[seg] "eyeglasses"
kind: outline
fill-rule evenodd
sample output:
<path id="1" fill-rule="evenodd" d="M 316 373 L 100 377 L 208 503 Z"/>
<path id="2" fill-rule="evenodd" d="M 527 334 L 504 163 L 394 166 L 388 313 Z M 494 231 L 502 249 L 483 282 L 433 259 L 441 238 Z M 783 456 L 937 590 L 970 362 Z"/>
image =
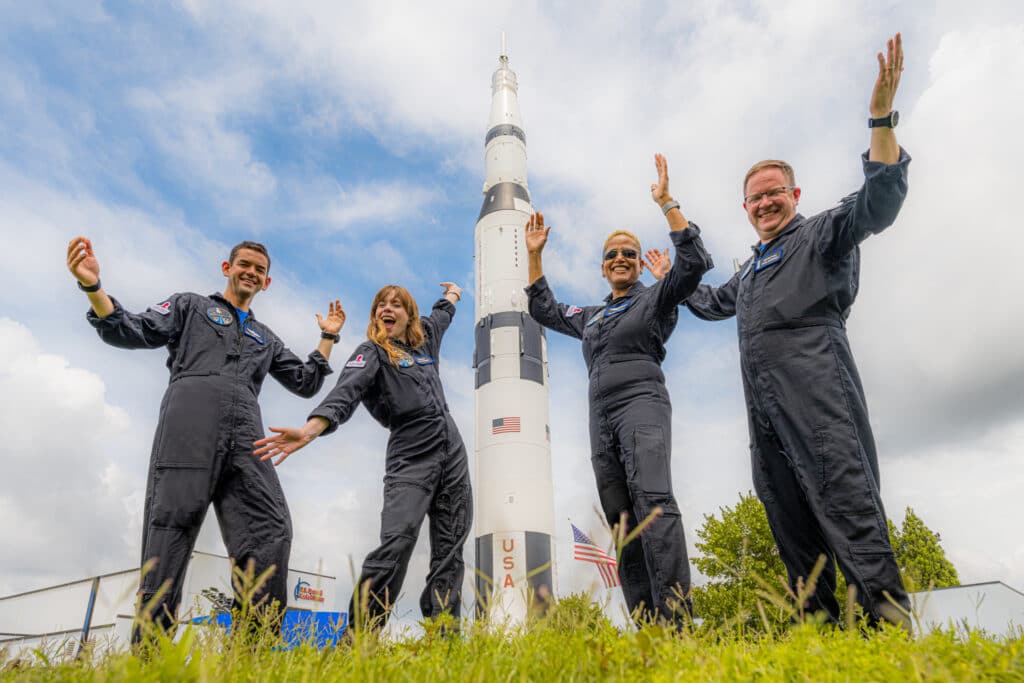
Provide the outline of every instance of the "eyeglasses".
<path id="1" fill-rule="evenodd" d="M 780 186 L 764 192 L 752 194 L 744 197 L 745 204 L 752 205 L 758 204 L 762 199 L 766 197 L 770 199 L 774 198 L 789 190 L 793 190 L 797 186 Z"/>
<path id="2" fill-rule="evenodd" d="M 621 252 L 622 257 L 626 259 L 636 259 L 639 255 L 637 251 L 633 249 L 611 249 L 604 254 L 604 260 L 607 261 L 612 260 L 618 257 Z"/>

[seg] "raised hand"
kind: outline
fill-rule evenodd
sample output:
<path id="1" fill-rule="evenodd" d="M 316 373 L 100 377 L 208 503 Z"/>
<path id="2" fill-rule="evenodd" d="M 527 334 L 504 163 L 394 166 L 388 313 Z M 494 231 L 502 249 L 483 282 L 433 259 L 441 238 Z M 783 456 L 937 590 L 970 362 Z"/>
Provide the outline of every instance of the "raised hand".
<path id="1" fill-rule="evenodd" d="M 651 193 L 652 199 L 659 207 L 672 200 L 669 190 L 669 180 L 667 166 L 667 162 L 664 156 L 660 154 L 655 154 L 655 164 L 658 178 L 657 182 L 651 184 Z"/>
<path id="2" fill-rule="evenodd" d="M 342 328 L 346 319 L 346 315 L 340 303 L 340 299 L 330 302 L 328 316 L 325 318 L 318 313 L 316 315 L 318 325 L 322 331 L 331 334 L 338 334 Z"/>
<path id="3" fill-rule="evenodd" d="M 99 280 L 100 268 L 89 239 L 79 236 L 69 242 L 67 253 L 67 266 L 74 277 L 84 286 L 88 287 L 96 284 Z"/>
<path id="4" fill-rule="evenodd" d="M 450 282 L 442 282 L 438 284 L 443 288 L 442 296 L 447 299 L 453 304 L 461 300 L 462 294 L 462 289 L 456 283 Z"/>
<path id="5" fill-rule="evenodd" d="M 887 54 L 877 53 L 879 69 L 870 100 L 869 109 L 872 118 L 883 118 L 892 110 L 894 99 L 903 69 L 903 51 L 901 34 L 897 33 L 887 43 Z"/>
<path id="6" fill-rule="evenodd" d="M 275 435 L 255 441 L 253 454 L 259 457 L 261 461 L 276 457 L 278 458 L 272 463 L 277 467 L 293 453 L 302 448 L 315 438 L 306 434 L 304 428 L 284 428 L 270 427 L 269 429 Z"/>
<path id="7" fill-rule="evenodd" d="M 671 267 L 671 261 L 669 258 L 669 250 L 666 248 L 663 252 L 656 249 L 649 249 L 646 253 L 646 258 L 644 264 L 650 271 L 656 280 L 661 280 L 669 271 Z"/>
<path id="8" fill-rule="evenodd" d="M 539 211 L 530 216 L 526 224 L 525 231 L 526 246 L 528 253 L 535 254 L 540 254 L 546 244 L 547 239 L 551 226 L 545 227 L 544 222 L 544 217 Z"/>

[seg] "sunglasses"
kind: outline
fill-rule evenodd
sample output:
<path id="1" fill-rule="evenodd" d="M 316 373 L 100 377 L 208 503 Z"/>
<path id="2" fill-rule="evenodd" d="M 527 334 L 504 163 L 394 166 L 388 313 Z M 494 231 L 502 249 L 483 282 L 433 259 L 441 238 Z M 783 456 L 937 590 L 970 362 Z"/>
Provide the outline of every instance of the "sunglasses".
<path id="1" fill-rule="evenodd" d="M 621 252 L 622 257 L 626 259 L 636 259 L 639 255 L 637 251 L 633 249 L 611 249 L 604 254 L 604 260 L 607 261 L 612 260 L 618 257 Z"/>

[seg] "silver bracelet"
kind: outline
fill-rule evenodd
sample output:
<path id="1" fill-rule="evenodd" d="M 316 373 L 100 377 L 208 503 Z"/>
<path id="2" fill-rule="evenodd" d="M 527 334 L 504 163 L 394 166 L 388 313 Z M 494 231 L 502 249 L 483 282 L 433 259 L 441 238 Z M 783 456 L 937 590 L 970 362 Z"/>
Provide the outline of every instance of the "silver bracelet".
<path id="1" fill-rule="evenodd" d="M 660 207 L 664 214 L 667 215 L 668 212 L 674 208 L 679 208 L 680 206 L 679 201 L 671 200 Z"/>

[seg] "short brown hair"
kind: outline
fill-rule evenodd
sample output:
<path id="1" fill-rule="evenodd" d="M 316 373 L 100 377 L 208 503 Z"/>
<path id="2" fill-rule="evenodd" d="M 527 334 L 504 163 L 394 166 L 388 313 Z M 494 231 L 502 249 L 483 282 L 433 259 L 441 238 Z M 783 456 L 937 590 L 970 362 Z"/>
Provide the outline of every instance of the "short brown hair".
<path id="1" fill-rule="evenodd" d="M 263 254 L 267 259 L 267 269 L 269 273 L 271 259 L 270 259 L 266 246 L 261 243 L 246 240 L 236 245 L 231 249 L 229 257 L 229 263 L 233 263 L 239 251 L 243 249 L 248 249 Z"/>
<path id="2" fill-rule="evenodd" d="M 766 168 L 777 168 L 781 170 L 786 177 L 789 185 L 795 185 L 795 175 L 792 166 L 785 161 L 769 159 L 760 161 L 754 164 L 746 173 L 743 183 L 743 193 L 746 194 L 747 183 L 752 175 Z"/>

